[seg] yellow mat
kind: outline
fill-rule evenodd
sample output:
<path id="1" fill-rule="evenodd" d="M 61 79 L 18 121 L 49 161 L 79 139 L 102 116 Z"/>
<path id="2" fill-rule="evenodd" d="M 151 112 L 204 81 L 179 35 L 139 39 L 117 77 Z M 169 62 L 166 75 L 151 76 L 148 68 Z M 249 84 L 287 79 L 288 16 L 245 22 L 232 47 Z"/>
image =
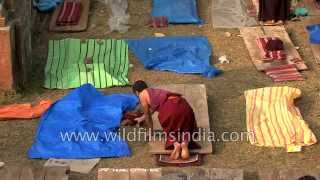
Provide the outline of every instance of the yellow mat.
<path id="1" fill-rule="evenodd" d="M 301 97 L 301 91 L 298 89 L 289 87 L 269 87 L 245 91 L 247 122 L 247 130 L 249 134 L 250 143 L 257 146 L 276 147 L 286 147 L 288 151 L 299 151 L 301 146 L 308 146 L 316 143 L 317 141 L 315 136 L 303 119 L 298 108 L 294 104 L 295 99 Z"/>

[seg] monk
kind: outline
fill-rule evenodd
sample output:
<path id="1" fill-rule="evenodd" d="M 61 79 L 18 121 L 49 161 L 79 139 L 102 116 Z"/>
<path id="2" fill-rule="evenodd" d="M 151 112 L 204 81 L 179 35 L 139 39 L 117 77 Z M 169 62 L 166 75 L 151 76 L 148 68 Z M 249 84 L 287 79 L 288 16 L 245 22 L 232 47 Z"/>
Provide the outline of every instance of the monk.
<path id="1" fill-rule="evenodd" d="M 290 4 L 291 6 L 290 0 L 259 0 L 259 17 L 258 17 L 261 24 L 262 25 L 280 25 L 284 24 L 285 21 L 289 19 L 290 13 Z"/>
<path id="2" fill-rule="evenodd" d="M 137 121 L 145 121 L 148 127 L 153 131 L 153 127 L 152 114 L 157 111 L 159 113 L 158 118 L 162 127 L 167 138 L 165 146 L 165 149 L 169 150 L 173 150 L 170 155 L 171 160 L 183 159 L 186 160 L 190 158 L 189 148 L 191 147 L 190 145 L 194 143 L 191 138 L 193 133 L 197 130 L 197 126 L 193 110 L 186 100 L 179 94 L 160 89 L 149 88 L 144 81 L 139 80 L 134 83 L 133 87 L 133 91 L 139 98 L 144 114 L 140 119 L 137 119 Z"/>

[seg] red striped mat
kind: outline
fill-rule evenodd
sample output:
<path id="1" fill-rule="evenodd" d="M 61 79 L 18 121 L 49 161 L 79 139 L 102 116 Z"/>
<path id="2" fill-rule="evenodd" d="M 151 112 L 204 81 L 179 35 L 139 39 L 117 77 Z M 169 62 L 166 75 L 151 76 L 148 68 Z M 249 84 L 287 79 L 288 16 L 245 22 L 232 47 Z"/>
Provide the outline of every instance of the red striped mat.
<path id="1" fill-rule="evenodd" d="M 274 82 L 291 81 L 300 81 L 304 80 L 304 78 L 302 74 L 297 70 L 296 66 L 292 64 L 287 64 L 289 65 L 282 65 L 272 68 L 267 69 L 265 72 L 269 77 L 273 79 Z"/>
<path id="2" fill-rule="evenodd" d="M 81 3 L 77 1 L 65 1 L 60 11 L 57 19 L 56 24 L 60 26 L 77 25 L 79 22 L 81 16 L 81 12 L 82 8 Z"/>

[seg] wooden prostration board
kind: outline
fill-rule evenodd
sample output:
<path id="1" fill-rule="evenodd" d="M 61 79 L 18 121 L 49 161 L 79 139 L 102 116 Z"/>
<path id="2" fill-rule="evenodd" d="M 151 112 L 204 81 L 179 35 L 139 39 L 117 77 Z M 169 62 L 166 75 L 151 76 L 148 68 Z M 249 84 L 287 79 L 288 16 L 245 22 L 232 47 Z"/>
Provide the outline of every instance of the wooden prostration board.
<path id="1" fill-rule="evenodd" d="M 301 59 L 300 55 L 293 44 L 287 32 L 286 31 L 284 26 L 266 26 L 264 27 L 246 27 L 240 28 L 240 33 L 243 38 L 250 55 L 252 61 L 255 66 L 259 71 L 263 71 L 269 68 L 284 64 L 295 64 L 289 60 L 291 60 L 296 58 Z M 262 58 L 261 57 L 259 48 L 255 40 L 259 37 L 267 37 L 277 37 L 281 39 L 284 43 L 284 47 L 287 53 L 287 58 L 286 60 L 270 62 L 263 62 Z M 300 62 L 299 64 L 296 64 L 298 70 L 307 70 L 308 68 L 304 62 Z"/>
<path id="2" fill-rule="evenodd" d="M 49 167 L 41 169 L 33 170 L 30 167 L 26 166 L 22 167 L 14 166 L 6 166 L 0 169 L 0 179 L 3 180 L 68 180 L 69 178 L 69 174 L 68 176 L 69 171 L 68 167 Z"/>
<path id="3" fill-rule="evenodd" d="M 55 10 L 52 16 L 49 26 L 49 31 L 60 32 L 77 32 L 84 31 L 87 29 L 88 25 L 88 20 L 90 5 L 90 0 L 80 0 L 82 5 L 81 17 L 80 18 L 78 25 L 70 26 L 59 26 L 56 24 L 56 20 L 62 7 L 62 4 L 59 5 Z"/>
<path id="4" fill-rule="evenodd" d="M 310 42 L 310 47 L 312 51 L 314 57 L 317 64 L 320 64 L 320 44 L 311 44 Z M 315 24 L 320 24 L 320 19 L 319 21 L 318 17 L 316 18 L 308 18 L 307 17 L 306 22 L 308 25 Z M 310 33 L 306 30 L 308 29 L 305 29 L 307 33 L 308 34 Z"/>
<path id="5" fill-rule="evenodd" d="M 209 132 L 210 128 L 209 119 L 207 99 L 206 89 L 205 85 L 201 84 L 173 84 L 171 85 L 164 85 L 154 87 L 163 89 L 182 94 L 183 96 L 193 108 L 198 127 L 202 129 L 206 132 Z M 155 154 L 169 154 L 172 152 L 169 150 L 165 150 L 164 147 L 165 141 L 157 139 L 154 141 L 149 142 L 150 149 L 150 153 Z M 208 154 L 212 153 L 212 146 L 211 142 L 205 141 L 197 142 L 201 145 L 202 149 L 192 150 L 191 152 L 203 154 Z M 162 130 L 160 123 L 159 125 L 158 115 L 156 112 L 153 116 L 153 122 L 154 130 Z"/>

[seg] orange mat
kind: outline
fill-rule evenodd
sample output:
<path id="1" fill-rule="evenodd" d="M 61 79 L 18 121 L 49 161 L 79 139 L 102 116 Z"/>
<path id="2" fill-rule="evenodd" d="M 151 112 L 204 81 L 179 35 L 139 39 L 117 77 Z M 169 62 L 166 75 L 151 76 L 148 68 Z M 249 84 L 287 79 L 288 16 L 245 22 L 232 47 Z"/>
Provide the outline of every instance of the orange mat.
<path id="1" fill-rule="evenodd" d="M 15 119 L 31 119 L 38 118 L 51 106 L 53 102 L 50 100 L 41 100 L 38 105 L 34 106 L 31 105 L 31 103 L 15 104 L 0 106 L 0 120 Z"/>

